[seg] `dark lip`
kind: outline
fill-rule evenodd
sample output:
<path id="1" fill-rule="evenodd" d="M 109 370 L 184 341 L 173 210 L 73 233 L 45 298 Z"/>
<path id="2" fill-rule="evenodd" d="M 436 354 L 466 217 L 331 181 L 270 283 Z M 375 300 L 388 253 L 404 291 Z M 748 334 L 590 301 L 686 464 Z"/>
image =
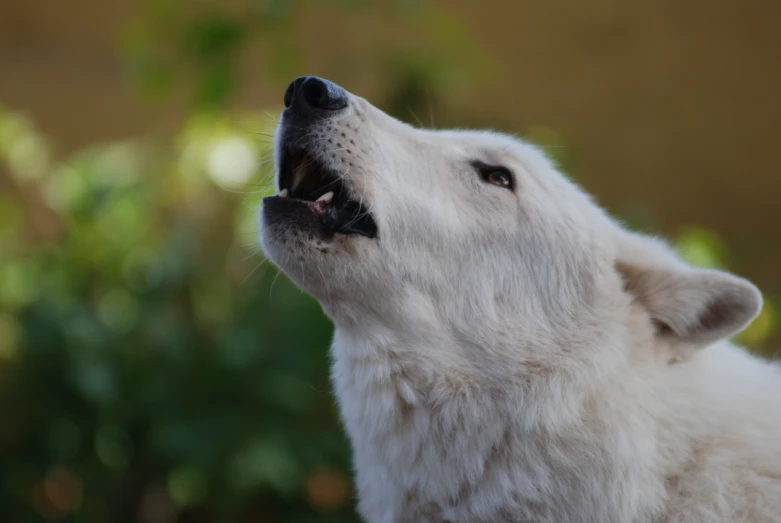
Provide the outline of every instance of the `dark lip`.
<path id="1" fill-rule="evenodd" d="M 278 184 L 280 191 L 286 189 L 290 190 L 292 183 L 292 153 L 293 149 L 290 147 L 285 147 L 283 153 L 280 157 L 280 163 L 278 167 Z"/>
<path id="2" fill-rule="evenodd" d="M 288 209 L 297 209 L 301 212 L 312 213 L 318 217 L 324 234 L 331 237 L 334 233 L 349 235 L 360 235 L 370 238 L 377 238 L 378 228 L 376 222 L 366 206 L 354 196 L 339 174 L 319 160 L 315 154 L 310 153 L 307 148 L 290 146 L 283 143 L 281 151 L 278 176 L 278 184 L 281 191 L 287 189 L 289 193 L 289 198 L 274 197 L 283 200 L 288 200 L 291 205 Z M 293 187 L 296 169 L 305 169 L 307 173 L 302 180 Z M 329 204 L 315 201 L 326 192 L 333 192 L 334 196 Z"/>

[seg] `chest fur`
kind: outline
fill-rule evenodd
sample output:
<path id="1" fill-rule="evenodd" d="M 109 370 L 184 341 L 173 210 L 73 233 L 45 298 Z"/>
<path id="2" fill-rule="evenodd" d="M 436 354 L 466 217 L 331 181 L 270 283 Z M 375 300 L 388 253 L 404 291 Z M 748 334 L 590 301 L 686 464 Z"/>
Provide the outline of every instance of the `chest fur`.
<path id="1" fill-rule="evenodd" d="M 532 391 L 518 387 L 494 387 L 446 369 L 429 373 L 414 371 L 389 359 L 335 360 L 333 375 L 342 415 L 353 444 L 361 513 L 370 522 L 477 522 L 566 521 L 644 521 L 634 516 L 654 511 L 640 502 L 639 493 L 648 501 L 663 495 L 663 485 L 639 467 L 637 446 L 644 443 L 616 433 L 617 428 L 575 419 L 566 430 L 553 432 L 528 426 L 528 405 Z M 583 515 L 583 506 L 590 507 L 591 514 Z"/>

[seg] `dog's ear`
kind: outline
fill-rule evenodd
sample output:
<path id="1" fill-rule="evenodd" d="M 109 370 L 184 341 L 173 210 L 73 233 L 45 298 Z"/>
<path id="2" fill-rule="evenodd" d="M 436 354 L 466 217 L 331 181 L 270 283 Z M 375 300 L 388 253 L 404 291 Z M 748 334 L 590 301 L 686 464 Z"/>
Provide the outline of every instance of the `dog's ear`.
<path id="1" fill-rule="evenodd" d="M 616 266 L 624 280 L 626 290 L 647 309 L 658 330 L 660 336 L 668 337 L 672 342 L 681 342 L 692 348 L 699 348 L 733 336 L 747 326 L 758 314 L 762 305 L 762 297 L 757 288 L 747 280 L 716 270 L 692 268 L 680 262 L 654 263 L 654 255 L 645 262 L 636 258 L 629 261 L 617 261 Z"/>

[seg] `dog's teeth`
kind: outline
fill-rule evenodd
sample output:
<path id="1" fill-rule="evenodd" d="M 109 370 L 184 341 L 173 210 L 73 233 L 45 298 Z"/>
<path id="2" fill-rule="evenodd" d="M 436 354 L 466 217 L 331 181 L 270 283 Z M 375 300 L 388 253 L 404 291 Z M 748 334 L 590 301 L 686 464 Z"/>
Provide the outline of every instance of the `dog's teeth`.
<path id="1" fill-rule="evenodd" d="M 288 198 L 289 193 L 288 189 L 284 189 L 279 193 L 279 197 L 284 198 Z"/>
<path id="2" fill-rule="evenodd" d="M 318 202 L 323 201 L 327 203 L 331 201 L 335 193 L 331 192 L 327 192 L 321 196 L 317 199 Z"/>

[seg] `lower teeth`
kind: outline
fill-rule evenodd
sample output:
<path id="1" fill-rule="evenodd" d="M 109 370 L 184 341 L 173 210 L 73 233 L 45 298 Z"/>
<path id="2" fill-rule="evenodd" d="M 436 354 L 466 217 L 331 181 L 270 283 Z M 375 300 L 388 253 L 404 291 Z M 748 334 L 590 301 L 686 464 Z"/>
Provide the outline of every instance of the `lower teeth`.
<path id="1" fill-rule="evenodd" d="M 321 196 L 315 201 L 319 202 L 323 201 L 326 202 L 330 202 L 335 194 L 332 192 L 327 192 Z"/>

